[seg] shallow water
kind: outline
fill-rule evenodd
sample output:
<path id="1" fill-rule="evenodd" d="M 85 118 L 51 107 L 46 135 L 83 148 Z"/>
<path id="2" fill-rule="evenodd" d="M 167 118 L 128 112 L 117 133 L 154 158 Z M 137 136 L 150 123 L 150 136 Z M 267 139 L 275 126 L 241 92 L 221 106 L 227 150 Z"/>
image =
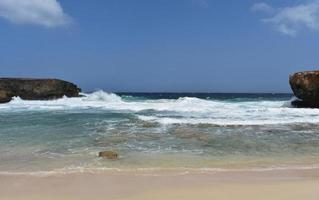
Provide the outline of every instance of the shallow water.
<path id="1" fill-rule="evenodd" d="M 32 172 L 57 170 L 114 169 L 160 169 L 178 168 L 213 169 L 271 168 L 282 167 L 316 167 L 319 162 L 319 109 L 297 109 L 289 107 L 291 96 L 286 94 L 123 94 L 117 95 L 98 91 L 79 98 L 67 98 L 51 101 L 25 101 L 16 97 L 12 102 L 0 105 L 0 172 Z M 120 159 L 116 161 L 105 160 L 97 157 L 97 153 L 104 150 L 114 150 L 119 152 Z"/>

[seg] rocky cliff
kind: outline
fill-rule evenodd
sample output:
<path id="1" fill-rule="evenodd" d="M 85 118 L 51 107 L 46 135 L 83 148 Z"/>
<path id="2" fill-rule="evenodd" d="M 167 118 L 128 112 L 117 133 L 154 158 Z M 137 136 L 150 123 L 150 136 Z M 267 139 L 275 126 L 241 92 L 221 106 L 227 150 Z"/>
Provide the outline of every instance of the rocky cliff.
<path id="1" fill-rule="evenodd" d="M 48 100 L 60 98 L 64 96 L 71 97 L 78 97 L 81 90 L 75 84 L 65 81 L 57 79 L 37 79 L 15 78 L 0 78 L 0 103 L 9 102 L 14 96 L 18 96 L 23 99 L 28 100 Z"/>
<path id="2" fill-rule="evenodd" d="M 289 82 L 294 94 L 294 95 L 299 99 L 292 102 L 292 105 L 296 107 L 315 108 L 319 108 L 319 71 L 306 71 L 304 72 L 300 72 L 290 75 L 289 80 Z"/>

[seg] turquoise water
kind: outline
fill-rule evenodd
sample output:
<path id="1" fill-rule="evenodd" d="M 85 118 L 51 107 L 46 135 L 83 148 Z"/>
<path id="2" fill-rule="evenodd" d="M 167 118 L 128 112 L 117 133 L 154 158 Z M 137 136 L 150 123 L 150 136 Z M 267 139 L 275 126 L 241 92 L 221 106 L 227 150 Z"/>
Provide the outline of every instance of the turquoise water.
<path id="1" fill-rule="evenodd" d="M 0 104 L 0 172 L 28 172 L 51 171 L 118 169 L 117 170 L 190 168 L 195 169 L 259 169 L 279 167 L 316 167 L 319 162 L 319 109 L 297 109 L 289 107 L 291 96 L 286 94 L 117 94 L 112 94 L 99 91 L 77 98 L 67 98 L 51 101 L 25 101 L 18 98 L 7 104 Z M 97 158 L 98 151 L 113 150 L 119 152 L 120 159 L 115 161 Z"/>

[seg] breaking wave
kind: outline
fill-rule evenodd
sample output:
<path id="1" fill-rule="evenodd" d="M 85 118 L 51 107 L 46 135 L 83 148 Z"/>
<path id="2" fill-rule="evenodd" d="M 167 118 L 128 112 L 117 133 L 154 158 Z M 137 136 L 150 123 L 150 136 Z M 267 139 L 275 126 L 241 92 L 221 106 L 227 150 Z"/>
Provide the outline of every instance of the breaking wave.
<path id="1" fill-rule="evenodd" d="M 270 100 L 262 100 L 258 99 L 246 101 L 244 100 L 232 101 L 208 99 L 201 99 L 193 97 L 183 97 L 176 99 L 146 99 L 142 100 L 131 98 L 126 99 L 112 93 L 107 93 L 103 91 L 99 91 L 88 94 L 82 93 L 83 97 L 75 98 L 69 98 L 65 97 L 60 99 L 48 101 L 31 101 L 23 100 L 16 96 L 10 103 L 0 105 L 0 112 L 46 111 L 55 110 L 84 112 L 89 109 L 93 111 L 115 112 L 122 113 L 132 113 L 141 120 L 155 122 L 163 124 L 204 124 L 227 125 L 251 125 L 274 124 L 305 123 L 319 123 L 319 109 L 295 109 L 290 107 L 290 101 Z"/>

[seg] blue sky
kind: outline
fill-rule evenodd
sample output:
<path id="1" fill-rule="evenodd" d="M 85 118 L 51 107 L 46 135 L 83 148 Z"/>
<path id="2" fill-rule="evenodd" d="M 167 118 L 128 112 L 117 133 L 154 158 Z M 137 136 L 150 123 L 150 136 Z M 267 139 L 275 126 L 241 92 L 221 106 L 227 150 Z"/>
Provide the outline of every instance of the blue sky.
<path id="1" fill-rule="evenodd" d="M 246 0 L 89 0 L 0 0 L 0 76 L 11 77 L 55 77 L 75 82 L 85 90 L 103 89 L 107 91 L 160 92 L 289 92 L 288 75 L 296 71 L 318 69 L 319 57 L 319 0 L 266 0 L 262 1 Z"/>

